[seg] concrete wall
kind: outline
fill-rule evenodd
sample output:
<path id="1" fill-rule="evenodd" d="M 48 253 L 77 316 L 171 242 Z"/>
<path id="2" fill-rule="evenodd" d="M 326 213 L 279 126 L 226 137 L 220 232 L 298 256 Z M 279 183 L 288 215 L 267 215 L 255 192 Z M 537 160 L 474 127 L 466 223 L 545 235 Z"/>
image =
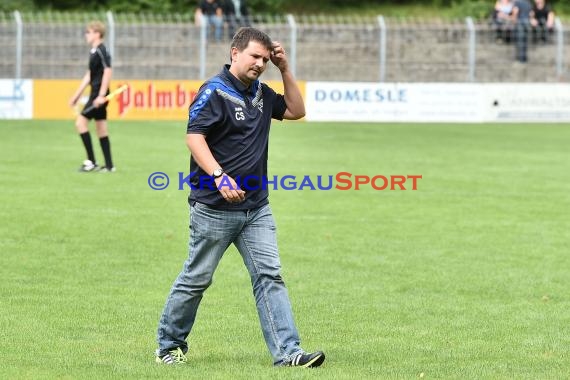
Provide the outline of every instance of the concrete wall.
<path id="1" fill-rule="evenodd" d="M 406 23 L 388 22 L 385 80 L 398 82 L 463 82 L 468 80 L 468 33 L 464 23 Z M 117 23 L 113 62 L 115 79 L 200 79 L 200 28 L 191 23 Z M 297 78 L 305 80 L 346 81 L 376 81 L 380 80 L 379 53 L 379 28 L 371 21 L 359 23 L 331 22 L 300 23 L 297 34 Z M 26 78 L 80 78 L 87 69 L 88 50 L 83 41 L 84 23 L 60 22 L 26 22 L 24 28 L 23 61 L 22 76 Z M 491 29 L 485 24 L 477 25 L 475 79 L 480 82 L 554 82 L 567 80 L 567 76 L 559 77 L 556 70 L 557 42 L 556 37 L 549 44 L 529 44 L 529 63 L 522 65 L 515 63 L 515 44 L 498 44 Z M 15 27 L 13 23 L 0 21 L 0 78 L 12 78 L 15 72 Z M 213 75 L 229 60 L 229 37 L 224 32 L 224 41 L 218 43 L 211 41 L 207 43 L 206 77 Z M 286 49 L 291 50 L 290 29 L 286 23 L 260 23 L 255 24 L 285 44 Z M 564 33 L 565 72 L 570 58 L 570 33 Z M 273 67 L 265 75 L 265 79 L 278 79 L 280 74 Z"/>

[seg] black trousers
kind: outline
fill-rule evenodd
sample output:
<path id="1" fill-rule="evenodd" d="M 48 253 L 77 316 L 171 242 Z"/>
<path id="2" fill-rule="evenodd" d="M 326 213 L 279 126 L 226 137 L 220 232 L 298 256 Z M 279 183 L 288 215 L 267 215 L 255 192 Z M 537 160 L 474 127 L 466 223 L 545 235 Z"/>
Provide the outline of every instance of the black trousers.
<path id="1" fill-rule="evenodd" d="M 546 21 L 544 20 L 538 20 L 538 24 L 537 26 L 532 28 L 532 39 L 533 43 L 537 43 L 539 40 L 546 43 L 550 40 L 552 35 L 553 35 L 554 31 L 552 28 L 547 28 L 546 25 Z"/>

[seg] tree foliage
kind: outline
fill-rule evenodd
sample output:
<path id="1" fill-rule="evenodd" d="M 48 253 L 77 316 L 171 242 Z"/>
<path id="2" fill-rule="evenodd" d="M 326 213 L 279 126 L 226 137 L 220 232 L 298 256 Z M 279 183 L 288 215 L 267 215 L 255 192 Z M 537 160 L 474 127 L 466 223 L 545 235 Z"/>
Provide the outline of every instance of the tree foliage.
<path id="1" fill-rule="evenodd" d="M 343 11 L 366 11 L 366 8 L 384 6 L 421 5 L 436 8 L 449 8 L 456 16 L 465 16 L 484 17 L 494 5 L 494 0 L 386 0 L 382 1 L 372 0 L 247 0 L 247 4 L 253 12 L 262 13 L 280 13 L 291 12 L 298 13 L 307 12 L 316 13 L 320 12 L 325 13 Z M 62 0 L 1 0 L 0 5 L 0 10 L 7 11 L 17 10 L 24 11 L 35 10 L 80 11 L 111 10 L 117 12 L 190 13 L 194 11 L 200 0 Z M 570 13 L 570 2 L 566 0 L 546 0 L 559 13 Z"/>

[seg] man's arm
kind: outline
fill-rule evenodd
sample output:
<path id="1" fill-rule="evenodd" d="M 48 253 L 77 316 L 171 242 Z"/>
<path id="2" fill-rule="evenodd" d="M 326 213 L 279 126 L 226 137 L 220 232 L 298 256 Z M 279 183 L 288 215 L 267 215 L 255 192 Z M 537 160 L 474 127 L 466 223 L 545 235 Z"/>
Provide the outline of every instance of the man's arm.
<path id="1" fill-rule="evenodd" d="M 282 76 L 284 88 L 284 96 L 287 107 L 283 117 L 284 119 L 293 120 L 299 119 L 305 116 L 305 107 L 301 92 L 292 73 L 289 69 L 287 57 L 284 49 L 279 42 L 274 42 L 273 46 L 274 48 L 271 54 L 271 60 L 279 69 Z"/>
<path id="2" fill-rule="evenodd" d="M 81 83 L 77 90 L 71 98 L 69 102 L 69 106 L 73 106 L 78 102 L 79 98 L 89 83 L 90 81 L 90 71 L 88 70 L 82 79 Z"/>
<path id="3" fill-rule="evenodd" d="M 212 175 L 213 171 L 219 168 L 223 169 L 213 156 L 208 146 L 204 135 L 196 133 L 190 133 L 186 135 L 186 143 L 195 161 L 208 175 Z M 225 174 L 223 176 L 215 179 L 215 183 L 225 200 L 231 203 L 237 203 L 243 201 L 245 198 L 245 193 L 243 190 L 239 189 L 234 179 Z M 229 183 L 231 185 L 219 187 L 223 179 L 225 185 Z"/>
<path id="4" fill-rule="evenodd" d="M 282 73 L 283 82 L 284 86 L 284 96 L 287 108 L 284 114 L 284 119 L 292 120 L 296 120 L 301 118 L 305 116 L 305 107 L 301 92 L 292 73 L 288 70 Z"/>
<path id="5" fill-rule="evenodd" d="M 105 97 L 109 88 L 110 81 L 112 74 L 112 68 L 110 67 L 105 67 L 103 72 L 102 81 L 98 96 L 93 102 L 93 104 L 97 107 L 103 104 L 108 101 L 105 98 Z"/>

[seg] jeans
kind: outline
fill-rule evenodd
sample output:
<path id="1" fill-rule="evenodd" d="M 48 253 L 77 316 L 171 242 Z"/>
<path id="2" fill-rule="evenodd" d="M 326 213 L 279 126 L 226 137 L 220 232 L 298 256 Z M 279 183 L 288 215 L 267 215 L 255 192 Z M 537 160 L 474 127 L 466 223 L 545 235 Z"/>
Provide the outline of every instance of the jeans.
<path id="1" fill-rule="evenodd" d="M 528 59 L 527 55 L 528 45 L 528 33 L 530 25 L 527 21 L 522 21 L 518 20 L 516 27 L 516 58 L 519 62 L 526 63 Z"/>
<path id="2" fill-rule="evenodd" d="M 251 26 L 248 16 L 236 17 L 236 15 L 226 15 L 225 20 L 228 26 L 228 36 L 230 40 L 232 40 L 235 33 L 240 27 L 247 27 Z"/>
<path id="3" fill-rule="evenodd" d="M 214 27 L 214 35 L 215 41 L 220 42 L 222 37 L 223 20 L 222 17 L 215 15 L 204 15 L 204 20 L 206 23 L 206 31 L 209 35 L 209 31 L 212 26 Z"/>
<path id="4" fill-rule="evenodd" d="M 195 322 L 197 310 L 205 290 L 210 286 L 215 269 L 227 248 L 233 243 L 238 249 L 250 276 L 262 330 L 266 343 L 276 365 L 286 364 L 297 354 L 301 352 L 299 335 L 295 326 L 287 290 L 280 274 L 280 260 L 277 247 L 275 223 L 269 205 L 246 211 L 235 211 L 217 210 L 196 202 L 190 211 L 190 231 L 189 256 L 184 265 L 183 269 L 173 284 L 159 323 L 157 340 L 159 347 L 156 354 L 160 356 L 177 347 L 187 353 L 188 347 L 186 340 Z"/>

